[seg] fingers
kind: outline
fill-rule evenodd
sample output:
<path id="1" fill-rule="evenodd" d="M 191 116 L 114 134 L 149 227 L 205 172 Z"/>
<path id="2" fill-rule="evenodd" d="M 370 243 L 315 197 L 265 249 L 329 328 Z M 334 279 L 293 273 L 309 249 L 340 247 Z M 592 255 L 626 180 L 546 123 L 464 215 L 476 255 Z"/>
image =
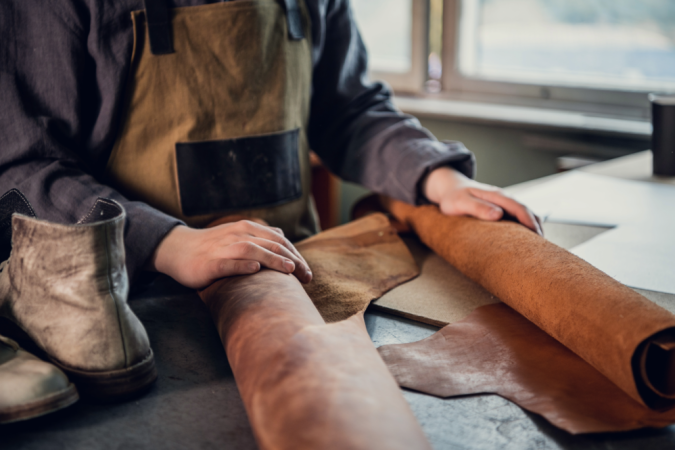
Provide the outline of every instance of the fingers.
<path id="1" fill-rule="evenodd" d="M 222 249 L 222 254 L 217 255 L 222 259 L 239 260 L 249 260 L 258 262 L 263 266 L 284 273 L 294 273 L 296 270 L 296 264 L 290 259 L 277 253 L 275 253 L 251 241 L 243 241 L 228 246 Z M 299 278 L 301 282 L 305 280 Z"/>
<path id="2" fill-rule="evenodd" d="M 291 260 L 295 265 L 295 271 L 293 272 L 300 281 L 304 283 L 310 282 L 312 278 L 312 274 L 307 264 L 303 258 L 296 253 L 291 251 L 281 243 L 261 238 L 251 237 L 250 241 L 271 252 Z"/>
<path id="3" fill-rule="evenodd" d="M 311 280 L 311 271 L 308 265 L 302 256 L 289 240 L 285 237 L 283 232 L 280 228 L 265 226 L 249 221 L 242 221 L 238 223 L 241 227 L 242 231 L 254 237 L 266 239 L 268 240 L 282 245 L 294 255 L 295 255 L 295 259 L 299 260 L 309 274 Z"/>
<path id="4" fill-rule="evenodd" d="M 470 194 L 478 199 L 483 200 L 502 208 L 511 215 L 517 218 L 520 223 L 539 234 L 543 235 L 541 227 L 535 216 L 526 206 L 507 196 L 499 190 L 487 190 L 475 188 L 469 189 Z"/>
<path id="5" fill-rule="evenodd" d="M 454 201 L 450 206 L 441 205 L 442 212 L 446 214 L 455 215 L 466 215 L 485 220 L 493 221 L 498 220 L 503 216 L 503 210 L 495 205 L 489 202 L 473 196 L 466 195 Z"/>
<path id="6" fill-rule="evenodd" d="M 210 281 L 225 277 L 231 276 L 252 274 L 257 272 L 260 270 L 261 266 L 259 262 L 251 260 L 240 260 L 221 259 L 212 261 L 208 269 Z"/>

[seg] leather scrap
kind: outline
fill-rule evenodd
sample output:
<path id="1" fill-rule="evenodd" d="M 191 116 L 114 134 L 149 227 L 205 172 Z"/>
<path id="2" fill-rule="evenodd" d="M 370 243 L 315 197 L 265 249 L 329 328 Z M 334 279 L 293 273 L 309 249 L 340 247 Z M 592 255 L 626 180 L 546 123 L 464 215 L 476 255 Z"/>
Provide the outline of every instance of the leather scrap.
<path id="1" fill-rule="evenodd" d="M 577 257 L 516 223 L 510 222 L 488 222 L 466 217 L 446 217 L 433 205 L 415 207 L 383 197 L 383 205 L 397 220 L 411 227 L 423 242 L 468 277 L 510 306 L 583 359 L 635 400 L 653 409 L 673 407 L 675 403 L 675 316 Z"/>
<path id="2" fill-rule="evenodd" d="M 339 322 L 365 310 L 372 300 L 379 298 L 387 291 L 417 276 L 420 272 L 410 252 L 385 215 L 378 213 L 326 231 L 300 242 L 296 246 L 311 268 L 314 276 L 312 282 L 304 286 L 307 293 L 327 323 Z"/>
<path id="3" fill-rule="evenodd" d="M 541 415 L 553 424 L 574 434 L 583 433 L 624 431 L 646 427 L 663 427 L 675 422 L 675 408 L 665 412 L 655 411 L 634 400 L 608 379 L 578 356 L 505 304 L 494 304 L 478 308 L 465 319 L 445 327 L 427 339 L 415 343 L 381 346 L 379 352 L 400 386 L 442 397 L 484 393 L 497 394 L 516 403 L 525 409 Z"/>
<path id="4" fill-rule="evenodd" d="M 377 353 L 365 329 L 362 313 L 354 315 L 348 320 L 327 325 L 295 276 L 269 270 L 263 270 L 255 275 L 224 278 L 199 293 L 210 310 L 222 340 L 258 444 L 261 449 L 370 449 L 375 448 L 400 449 L 431 449 L 394 380 Z"/>

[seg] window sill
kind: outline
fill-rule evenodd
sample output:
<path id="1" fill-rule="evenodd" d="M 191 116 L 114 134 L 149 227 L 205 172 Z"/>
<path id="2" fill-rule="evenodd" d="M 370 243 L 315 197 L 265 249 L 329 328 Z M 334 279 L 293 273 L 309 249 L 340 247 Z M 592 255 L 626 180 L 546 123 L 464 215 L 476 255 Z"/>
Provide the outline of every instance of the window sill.
<path id="1" fill-rule="evenodd" d="M 650 122 L 633 119 L 600 116 L 586 113 L 531 107 L 454 100 L 450 99 L 426 98 L 397 95 L 393 100 L 395 105 L 405 113 L 421 118 L 427 118 L 449 120 L 460 122 L 484 123 L 494 125 L 534 129 L 546 129 L 556 131 L 568 131 L 607 135 L 631 137 L 644 139 L 651 137 L 652 127 Z"/>

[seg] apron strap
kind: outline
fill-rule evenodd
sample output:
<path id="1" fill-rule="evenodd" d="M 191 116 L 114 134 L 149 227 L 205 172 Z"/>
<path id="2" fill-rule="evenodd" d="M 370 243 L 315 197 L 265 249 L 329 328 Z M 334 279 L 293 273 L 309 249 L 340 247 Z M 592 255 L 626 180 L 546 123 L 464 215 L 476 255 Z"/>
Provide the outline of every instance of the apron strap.
<path id="1" fill-rule="evenodd" d="M 172 38 L 170 14 L 166 5 L 166 0 L 144 0 L 145 12 L 151 51 L 155 55 L 169 54 L 174 52 Z"/>
<path id="2" fill-rule="evenodd" d="M 284 5 L 286 12 L 288 35 L 290 40 L 301 40 L 305 38 L 302 24 L 302 20 L 298 4 L 298 0 L 283 0 Z"/>
<path id="3" fill-rule="evenodd" d="M 169 54 L 174 52 L 171 29 L 171 22 L 169 10 L 166 6 L 166 0 L 144 0 L 145 12 L 151 51 L 155 55 Z M 290 40 L 301 40 L 305 38 L 302 23 L 302 18 L 298 4 L 298 0 L 283 0 L 287 20 L 288 36 Z"/>

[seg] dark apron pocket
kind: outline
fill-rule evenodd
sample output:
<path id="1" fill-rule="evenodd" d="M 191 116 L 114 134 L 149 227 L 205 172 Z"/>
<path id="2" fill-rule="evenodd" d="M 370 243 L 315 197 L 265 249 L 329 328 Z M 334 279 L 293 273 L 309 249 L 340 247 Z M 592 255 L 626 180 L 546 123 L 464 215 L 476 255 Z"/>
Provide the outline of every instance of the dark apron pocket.
<path id="1" fill-rule="evenodd" d="M 223 140 L 183 143 L 176 143 L 177 172 L 182 212 L 186 216 L 191 216 L 276 206 L 298 199 L 302 194 L 302 189 L 299 160 L 299 129 L 266 135 Z"/>

